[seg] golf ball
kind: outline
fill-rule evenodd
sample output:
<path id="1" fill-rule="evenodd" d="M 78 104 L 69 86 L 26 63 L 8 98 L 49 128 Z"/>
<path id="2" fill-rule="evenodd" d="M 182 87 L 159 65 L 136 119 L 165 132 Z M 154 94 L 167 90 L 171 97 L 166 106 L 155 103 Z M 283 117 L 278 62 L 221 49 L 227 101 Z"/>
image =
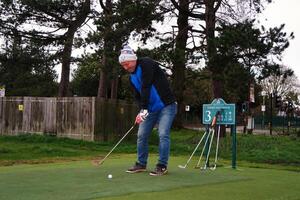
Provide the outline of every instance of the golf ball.
<path id="1" fill-rule="evenodd" d="M 108 178 L 111 179 L 112 177 L 111 173 L 110 175 L 109 173 Z"/>

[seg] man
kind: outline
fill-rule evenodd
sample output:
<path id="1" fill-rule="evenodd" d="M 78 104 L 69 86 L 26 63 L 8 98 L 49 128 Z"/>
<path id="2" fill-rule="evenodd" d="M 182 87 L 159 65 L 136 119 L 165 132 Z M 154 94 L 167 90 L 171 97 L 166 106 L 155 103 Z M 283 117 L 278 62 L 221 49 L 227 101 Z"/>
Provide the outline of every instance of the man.
<path id="1" fill-rule="evenodd" d="M 131 173 L 144 172 L 146 170 L 148 155 L 148 139 L 154 126 L 158 123 L 159 141 L 159 157 L 158 162 L 154 170 L 150 172 L 150 176 L 159 176 L 167 174 L 167 170 L 170 148 L 170 132 L 171 126 L 177 112 L 177 104 L 174 96 L 171 90 L 167 79 L 163 71 L 156 62 L 149 58 L 140 58 L 138 59 L 133 50 L 128 46 L 124 46 L 119 57 L 119 61 L 123 68 L 130 73 L 130 82 L 133 87 L 135 92 L 135 96 L 141 110 L 137 116 L 135 123 L 139 124 L 137 143 L 137 161 L 134 166 L 127 170 L 126 172 Z"/>

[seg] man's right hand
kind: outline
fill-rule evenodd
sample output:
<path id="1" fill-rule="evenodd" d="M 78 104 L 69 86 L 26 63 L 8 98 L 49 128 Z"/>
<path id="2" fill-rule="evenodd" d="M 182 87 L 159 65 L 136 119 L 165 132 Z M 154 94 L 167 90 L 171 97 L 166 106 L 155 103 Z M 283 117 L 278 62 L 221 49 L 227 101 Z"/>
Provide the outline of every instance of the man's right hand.
<path id="1" fill-rule="evenodd" d="M 136 117 L 135 123 L 139 124 L 143 122 L 147 117 L 149 113 L 148 114 L 148 110 L 144 109 L 142 109 L 138 114 Z"/>

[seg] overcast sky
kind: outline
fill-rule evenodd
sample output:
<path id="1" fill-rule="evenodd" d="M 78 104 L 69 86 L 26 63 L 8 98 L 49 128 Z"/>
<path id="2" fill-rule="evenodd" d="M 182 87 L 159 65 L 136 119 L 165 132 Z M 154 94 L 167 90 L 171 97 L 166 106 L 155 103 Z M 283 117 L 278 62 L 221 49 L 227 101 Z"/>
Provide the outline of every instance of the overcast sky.
<path id="1" fill-rule="evenodd" d="M 286 65 L 294 70 L 296 76 L 300 79 L 300 54 L 299 50 L 300 46 L 300 21 L 299 23 L 300 17 L 300 0 L 272 0 L 275 1 L 267 5 L 263 13 L 261 14 L 260 19 L 261 23 L 267 27 L 274 26 L 278 26 L 284 23 L 285 27 L 284 31 L 288 33 L 294 32 L 295 38 L 290 41 L 290 45 L 286 51 L 284 52 L 282 64 Z"/>

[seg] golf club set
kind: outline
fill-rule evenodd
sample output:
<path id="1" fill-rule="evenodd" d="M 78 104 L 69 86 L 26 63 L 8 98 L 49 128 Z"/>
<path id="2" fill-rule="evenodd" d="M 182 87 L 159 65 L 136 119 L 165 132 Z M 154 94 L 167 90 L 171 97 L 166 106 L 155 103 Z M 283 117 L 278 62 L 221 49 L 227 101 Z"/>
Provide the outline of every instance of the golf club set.
<path id="1" fill-rule="evenodd" d="M 200 169 L 204 170 L 208 169 L 215 170 L 217 166 L 218 154 L 219 143 L 220 133 L 220 125 L 217 126 L 217 120 L 220 115 L 220 111 L 217 111 L 211 122 L 210 126 L 205 132 L 198 143 L 190 156 L 185 164 L 186 165 L 178 165 L 178 167 L 183 169 L 187 168 L 188 165 L 195 153 L 198 149 L 203 141 L 205 141 L 202 150 L 198 161 L 195 167 L 196 169 Z M 216 125 L 217 127 L 217 139 L 215 151 L 215 156 L 214 163 L 212 167 L 209 167 L 209 160 L 210 154 L 212 147 L 213 140 L 215 136 Z M 203 166 L 201 167 L 201 161 L 204 154 L 205 151 L 206 157 L 205 162 Z"/>

